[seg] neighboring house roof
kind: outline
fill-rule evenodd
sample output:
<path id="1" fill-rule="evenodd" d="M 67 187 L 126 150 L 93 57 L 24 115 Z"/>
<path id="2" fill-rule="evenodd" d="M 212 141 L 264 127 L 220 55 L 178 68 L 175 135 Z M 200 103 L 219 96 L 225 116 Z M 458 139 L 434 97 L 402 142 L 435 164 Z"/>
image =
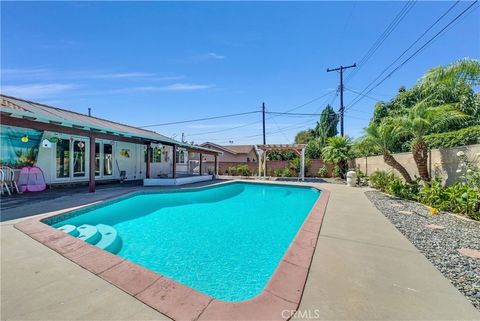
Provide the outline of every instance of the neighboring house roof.
<path id="1" fill-rule="evenodd" d="M 41 122 L 50 123 L 70 127 L 82 128 L 104 132 L 108 134 L 114 134 L 121 135 L 126 137 L 139 138 L 173 144 L 183 147 L 189 147 L 202 150 L 207 150 L 212 151 L 203 147 L 195 146 L 180 142 L 155 132 L 148 130 L 105 119 L 47 105 L 1 94 L 0 97 L 0 111 L 13 117 L 29 119 Z"/>
<path id="2" fill-rule="evenodd" d="M 209 142 L 205 142 L 205 143 L 200 144 L 200 146 L 211 146 L 212 148 L 216 148 L 234 155 L 241 154 L 249 154 L 252 150 L 256 150 L 254 145 L 220 145 L 213 143 Z"/>

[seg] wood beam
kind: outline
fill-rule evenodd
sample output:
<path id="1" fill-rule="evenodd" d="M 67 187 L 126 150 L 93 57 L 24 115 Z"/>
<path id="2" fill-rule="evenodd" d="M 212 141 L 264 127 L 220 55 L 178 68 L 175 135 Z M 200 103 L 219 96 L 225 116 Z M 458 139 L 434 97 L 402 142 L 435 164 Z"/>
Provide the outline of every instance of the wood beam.
<path id="1" fill-rule="evenodd" d="M 104 139 L 125 142 L 137 144 L 143 144 L 152 140 L 145 140 L 137 139 L 104 133 L 98 132 L 93 132 L 89 130 L 71 127 L 68 127 L 56 124 L 39 122 L 27 119 L 18 118 L 7 116 L 2 116 L 0 124 L 19 127 L 39 130 L 44 131 L 49 131 L 73 135 L 89 137 L 92 135 L 99 139 Z"/>
<path id="2" fill-rule="evenodd" d="M 95 183 L 95 136 L 91 134 L 89 142 L 90 145 L 89 148 L 89 192 L 91 193 L 95 192 L 96 188 Z"/>
<path id="3" fill-rule="evenodd" d="M 146 157 L 146 178 L 150 178 L 151 174 L 150 173 L 151 163 L 150 165 L 151 155 L 151 149 L 150 145 L 146 145 L 146 152 L 147 150 Z"/>
<path id="4" fill-rule="evenodd" d="M 173 150 L 172 163 L 173 161 L 172 166 L 172 178 L 176 178 L 176 152 L 177 146 L 175 145 L 173 145 Z"/>

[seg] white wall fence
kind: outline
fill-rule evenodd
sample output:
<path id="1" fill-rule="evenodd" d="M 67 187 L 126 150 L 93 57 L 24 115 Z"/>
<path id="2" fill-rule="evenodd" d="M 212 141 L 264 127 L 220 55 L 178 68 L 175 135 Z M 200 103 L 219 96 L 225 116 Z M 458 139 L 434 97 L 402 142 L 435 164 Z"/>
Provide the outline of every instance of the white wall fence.
<path id="1" fill-rule="evenodd" d="M 463 151 L 466 155 L 478 165 L 480 162 L 480 157 L 478 156 L 480 152 L 480 144 L 443 149 L 432 149 L 429 154 L 428 166 L 432 176 L 442 176 L 445 180 L 447 185 L 452 183 L 458 180 L 460 174 L 456 172 L 459 165 L 459 159 L 457 155 L 458 151 Z M 368 175 L 378 170 L 383 170 L 385 171 L 392 170 L 392 167 L 384 163 L 382 154 L 378 156 L 373 156 L 354 159 L 355 167 Z M 418 171 L 411 152 L 406 153 L 397 153 L 392 155 L 402 164 L 413 178 L 414 175 L 419 176 Z M 400 175 L 396 170 L 395 172 L 400 178 Z"/>

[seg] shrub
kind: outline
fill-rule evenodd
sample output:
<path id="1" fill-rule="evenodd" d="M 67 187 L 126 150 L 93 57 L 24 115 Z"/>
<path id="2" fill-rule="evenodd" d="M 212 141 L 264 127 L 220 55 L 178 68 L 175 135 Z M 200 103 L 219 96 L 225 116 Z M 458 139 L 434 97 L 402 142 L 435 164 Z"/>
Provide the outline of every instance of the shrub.
<path id="1" fill-rule="evenodd" d="M 454 131 L 443 133 L 432 134 L 425 136 L 424 140 L 430 148 L 449 148 L 458 146 L 462 146 L 476 144 L 480 144 L 480 125 L 476 125 L 478 126 L 473 126 Z"/>
<path id="2" fill-rule="evenodd" d="M 339 165 L 335 165 L 333 171 L 332 175 L 334 176 L 332 177 L 341 177 L 343 173 L 341 167 Z"/>
<path id="3" fill-rule="evenodd" d="M 405 183 L 398 178 L 394 176 L 392 180 L 388 182 L 388 185 L 386 191 L 388 193 L 395 196 L 411 200 L 418 200 L 418 194 L 420 187 L 418 180 L 411 184 Z"/>
<path id="4" fill-rule="evenodd" d="M 301 167 L 301 160 L 298 156 L 297 158 L 292 159 L 289 164 L 289 166 L 290 170 L 298 174 L 300 173 Z M 305 174 L 307 173 L 311 162 L 309 158 L 305 158 L 304 164 L 305 166 Z"/>
<path id="5" fill-rule="evenodd" d="M 370 186 L 381 191 L 386 192 L 390 182 L 392 180 L 395 178 L 393 172 L 381 171 L 375 171 L 375 172 L 371 174 L 369 178 Z"/>
<path id="6" fill-rule="evenodd" d="M 291 177 L 292 175 L 292 174 L 289 168 L 284 168 L 282 172 L 282 177 Z"/>
<path id="7" fill-rule="evenodd" d="M 460 160 L 460 164 L 457 172 L 461 173 L 460 181 L 446 187 L 443 184 L 441 177 L 436 177 L 424 186 L 420 186 L 418 179 L 412 184 L 405 184 L 391 172 L 377 171 L 371 174 L 370 179 L 370 185 L 375 188 L 393 195 L 407 199 L 418 201 L 428 206 L 432 207 L 431 213 L 436 213 L 440 210 L 466 215 L 473 219 L 480 220 L 480 168 L 475 165 L 475 161 L 469 159 L 462 151 L 457 154 Z"/>
<path id="8" fill-rule="evenodd" d="M 227 171 L 229 175 L 234 176 L 238 175 L 237 174 L 237 170 L 235 166 L 230 166 Z"/>
<path id="9" fill-rule="evenodd" d="M 318 172 L 318 176 L 324 178 L 322 177 L 327 177 L 328 171 L 326 166 L 324 164 L 323 166 L 319 168 Z"/>
<path id="10" fill-rule="evenodd" d="M 237 174 L 243 176 L 250 176 L 251 174 L 251 172 L 248 166 L 249 165 L 243 164 L 239 165 L 237 165 L 236 170 Z"/>

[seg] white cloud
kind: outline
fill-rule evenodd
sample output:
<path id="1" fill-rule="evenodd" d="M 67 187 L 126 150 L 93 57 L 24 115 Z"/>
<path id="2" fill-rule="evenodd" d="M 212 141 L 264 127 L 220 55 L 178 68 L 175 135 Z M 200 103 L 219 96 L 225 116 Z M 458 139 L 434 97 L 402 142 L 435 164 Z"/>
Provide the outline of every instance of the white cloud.
<path id="1" fill-rule="evenodd" d="M 173 75 L 169 73 L 146 72 L 140 71 L 117 71 L 95 70 L 67 70 L 61 71 L 42 68 L 14 68 L 10 69 L 1 69 L 1 74 L 3 78 L 3 81 L 13 78 L 18 79 L 29 79 L 33 78 L 46 81 L 54 79 L 74 80 L 78 81 L 91 79 L 106 80 L 140 80 L 163 81 L 184 79 L 186 77 L 182 75 Z"/>
<path id="2" fill-rule="evenodd" d="M 213 85 L 201 84 L 179 83 L 175 83 L 170 85 L 162 86 L 150 86 L 136 87 L 130 88 L 134 91 L 188 91 L 201 90 L 211 88 L 215 86 Z"/>
<path id="3" fill-rule="evenodd" d="M 46 97 L 60 94 L 78 87 L 74 84 L 49 83 L 51 84 L 34 84 L 12 85 L 1 86 L 2 93 L 9 95 L 16 96 L 23 98 L 31 98 Z"/>
<path id="4" fill-rule="evenodd" d="M 224 59 L 227 58 L 223 55 L 220 55 L 216 53 L 212 52 L 211 52 L 207 54 L 207 57 L 213 59 L 222 60 L 220 59 Z"/>
<path id="5" fill-rule="evenodd" d="M 214 85 L 202 84 L 179 83 L 174 83 L 176 84 L 173 84 L 161 87 L 160 86 L 161 90 L 168 91 L 184 91 L 201 90 L 210 88 L 214 87 Z"/>
<path id="6" fill-rule="evenodd" d="M 135 78 L 146 78 L 151 77 L 156 75 L 155 73 L 139 72 L 121 72 L 117 73 L 102 73 L 96 74 L 94 73 L 90 74 L 91 79 L 92 78 L 105 79 L 114 79 Z M 88 75 L 85 76 L 88 77 Z"/>
<path id="7" fill-rule="evenodd" d="M 201 54 L 183 58 L 173 59 L 174 62 L 187 63 L 198 63 L 207 61 L 212 60 L 222 60 L 226 59 L 226 56 L 213 52 L 208 52 L 210 53 Z"/>

